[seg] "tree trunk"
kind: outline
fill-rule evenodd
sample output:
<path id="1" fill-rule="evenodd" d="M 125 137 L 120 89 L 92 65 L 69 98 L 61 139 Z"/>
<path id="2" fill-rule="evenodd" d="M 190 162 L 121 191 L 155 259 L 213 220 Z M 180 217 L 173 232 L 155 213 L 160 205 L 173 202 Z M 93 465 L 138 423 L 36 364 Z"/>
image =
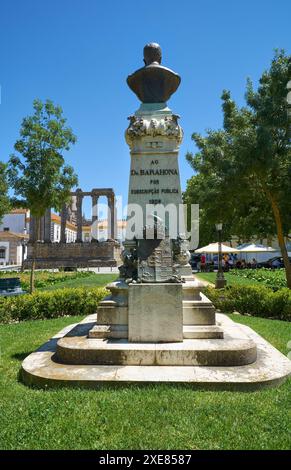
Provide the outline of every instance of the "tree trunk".
<path id="1" fill-rule="evenodd" d="M 291 263 L 290 263 L 286 246 L 284 236 L 282 224 L 282 219 L 281 215 L 280 210 L 276 201 L 272 194 L 268 190 L 267 195 L 270 201 L 272 208 L 276 225 L 278 241 L 283 259 L 285 270 L 286 279 L 288 288 L 291 289 Z"/>
<path id="2" fill-rule="evenodd" d="M 40 238 L 40 219 L 38 216 L 35 220 L 37 229 L 36 232 L 36 240 L 34 240 L 33 247 L 33 256 L 31 268 L 30 277 L 30 294 L 32 294 L 34 292 L 35 288 L 35 273 L 36 259 L 36 255 L 37 243 Z"/>

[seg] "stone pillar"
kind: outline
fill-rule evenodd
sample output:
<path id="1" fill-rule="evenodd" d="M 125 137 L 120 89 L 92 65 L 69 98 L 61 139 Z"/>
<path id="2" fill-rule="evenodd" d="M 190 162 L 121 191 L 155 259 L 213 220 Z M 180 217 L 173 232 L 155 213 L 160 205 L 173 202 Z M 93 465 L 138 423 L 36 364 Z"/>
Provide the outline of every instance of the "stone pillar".
<path id="1" fill-rule="evenodd" d="M 44 242 L 47 243 L 51 243 L 51 209 L 47 209 L 44 218 Z"/>
<path id="2" fill-rule="evenodd" d="M 76 212 L 77 208 L 77 202 L 76 195 L 73 194 L 71 198 L 71 208 L 72 212 Z"/>
<path id="3" fill-rule="evenodd" d="M 34 217 L 30 214 L 29 232 L 29 243 L 34 243 L 36 240 L 36 222 Z"/>
<path id="4" fill-rule="evenodd" d="M 70 222 L 74 224 L 76 224 L 76 217 L 77 207 L 76 200 L 77 202 L 76 195 L 74 194 L 72 194 L 71 199 L 70 209 L 71 211 L 71 218 Z"/>
<path id="5" fill-rule="evenodd" d="M 114 193 L 113 193 L 108 196 L 108 238 L 113 239 L 117 238 L 116 237 L 115 230 L 115 197 Z"/>
<path id="6" fill-rule="evenodd" d="M 77 243 L 81 243 L 83 241 L 82 238 L 82 210 L 83 194 L 81 189 L 77 189 L 76 193 L 77 197 L 77 203 L 76 201 L 77 209 L 77 237 L 76 241 Z"/>
<path id="7" fill-rule="evenodd" d="M 66 232 L 67 214 L 67 207 L 68 206 L 64 205 L 61 212 L 61 235 L 60 242 L 62 243 L 66 243 Z"/>
<path id="8" fill-rule="evenodd" d="M 98 204 L 99 194 L 97 194 L 93 192 L 92 195 L 92 221 L 91 230 L 92 242 L 97 242 L 98 240 Z"/>
<path id="9" fill-rule="evenodd" d="M 38 241 L 40 241 L 43 239 L 44 229 L 44 217 L 41 217 L 39 220 L 39 237 L 38 234 L 38 230 L 37 221 L 36 217 L 35 217 L 31 215 L 30 217 L 29 236 L 30 236 L 29 241 L 31 243 Z"/>

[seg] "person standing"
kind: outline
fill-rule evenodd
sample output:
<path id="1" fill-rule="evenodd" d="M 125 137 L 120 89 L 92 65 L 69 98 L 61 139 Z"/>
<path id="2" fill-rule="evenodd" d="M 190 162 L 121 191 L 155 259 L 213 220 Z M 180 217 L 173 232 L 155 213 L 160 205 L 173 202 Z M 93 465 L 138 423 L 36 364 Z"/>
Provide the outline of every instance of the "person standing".
<path id="1" fill-rule="evenodd" d="M 201 272 L 207 271 L 206 270 L 206 256 L 207 255 L 203 254 L 201 256 Z"/>

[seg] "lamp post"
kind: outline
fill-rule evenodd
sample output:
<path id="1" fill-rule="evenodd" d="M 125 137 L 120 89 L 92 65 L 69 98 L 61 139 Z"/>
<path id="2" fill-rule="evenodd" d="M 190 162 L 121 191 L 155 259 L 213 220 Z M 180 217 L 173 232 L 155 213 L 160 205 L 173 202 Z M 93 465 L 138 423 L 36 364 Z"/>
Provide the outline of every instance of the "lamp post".
<path id="1" fill-rule="evenodd" d="M 216 225 L 216 229 L 218 233 L 218 270 L 216 278 L 215 288 L 217 289 L 224 288 L 226 285 L 226 280 L 224 277 L 224 275 L 222 267 L 222 240 L 221 242 L 222 228 L 223 227 L 222 223 L 217 223 Z"/>

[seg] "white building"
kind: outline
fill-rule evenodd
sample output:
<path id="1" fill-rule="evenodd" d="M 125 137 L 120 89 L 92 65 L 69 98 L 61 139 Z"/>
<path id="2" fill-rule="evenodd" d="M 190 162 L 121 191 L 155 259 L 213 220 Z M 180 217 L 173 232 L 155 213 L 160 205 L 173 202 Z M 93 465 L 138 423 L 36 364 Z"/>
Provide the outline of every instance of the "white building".
<path id="1" fill-rule="evenodd" d="M 0 223 L 0 232 L 8 231 L 20 234 L 29 233 L 29 210 L 25 209 L 14 209 L 9 213 L 4 215 L 2 219 L 2 223 Z"/>
<path id="2" fill-rule="evenodd" d="M 99 220 L 98 223 L 98 240 L 101 241 L 106 241 L 108 238 L 108 222 L 105 218 L 104 220 Z M 121 243 L 125 240 L 126 228 L 126 221 L 124 220 L 117 220 L 116 225 L 116 240 L 120 242 Z M 82 228 L 82 237 L 84 242 L 90 242 L 92 239 L 92 232 L 91 225 L 84 225 Z"/>
<path id="3" fill-rule="evenodd" d="M 20 266 L 26 257 L 26 246 L 28 239 L 28 235 L 24 234 L 20 234 L 9 231 L 0 231 L 0 266 L 15 265 Z"/>
<path id="4" fill-rule="evenodd" d="M 59 215 L 52 213 L 51 216 L 51 241 L 54 242 L 60 242 L 61 238 L 61 218 Z M 77 235 L 77 226 L 69 222 L 67 222 L 66 225 L 66 242 L 69 243 L 73 243 L 76 241 Z"/>
<path id="5" fill-rule="evenodd" d="M 14 209 L 14 210 L 3 216 L 0 226 L 0 266 L 15 265 L 21 265 L 23 260 L 26 259 L 26 245 L 28 240 L 29 220 L 29 211 L 25 209 Z"/>

